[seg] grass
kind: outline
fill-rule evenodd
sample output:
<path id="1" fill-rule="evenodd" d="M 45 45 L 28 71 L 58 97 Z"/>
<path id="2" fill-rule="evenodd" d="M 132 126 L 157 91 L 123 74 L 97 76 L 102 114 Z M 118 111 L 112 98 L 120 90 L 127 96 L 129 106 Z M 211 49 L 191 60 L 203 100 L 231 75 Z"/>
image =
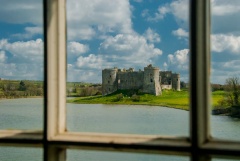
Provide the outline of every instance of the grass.
<path id="1" fill-rule="evenodd" d="M 138 95 L 140 100 L 134 101 L 132 98 L 128 93 L 127 91 L 119 91 L 109 95 L 105 96 L 99 96 L 83 97 L 79 97 L 74 99 L 68 100 L 69 103 L 90 104 L 114 104 L 143 105 L 147 105 L 162 106 L 176 108 L 185 110 L 189 110 L 189 93 L 187 90 L 177 91 L 168 90 L 164 90 L 161 96 L 156 96 L 148 94 L 142 94 Z M 217 105 L 218 101 L 223 98 L 224 92 L 222 91 L 214 91 L 216 92 L 212 92 L 212 105 L 213 107 Z"/>
<path id="2" fill-rule="evenodd" d="M 217 106 L 219 101 L 219 100 L 223 99 L 224 95 L 224 91 L 220 90 L 222 91 L 216 91 L 212 92 L 212 101 L 211 99 L 213 107 L 213 108 Z"/>

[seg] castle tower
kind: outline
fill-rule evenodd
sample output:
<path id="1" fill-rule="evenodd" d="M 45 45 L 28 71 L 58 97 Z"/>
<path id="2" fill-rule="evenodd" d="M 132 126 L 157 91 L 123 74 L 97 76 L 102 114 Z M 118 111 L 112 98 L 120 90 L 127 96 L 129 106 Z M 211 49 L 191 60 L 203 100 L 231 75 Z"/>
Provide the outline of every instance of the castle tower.
<path id="1" fill-rule="evenodd" d="M 159 68 L 155 67 L 154 68 L 151 64 L 146 67 L 144 67 L 144 74 L 143 87 L 143 91 L 144 93 L 148 93 L 156 95 L 161 95 L 160 79 L 159 74 Z"/>
<path id="2" fill-rule="evenodd" d="M 175 90 L 180 91 L 180 74 L 175 73 L 173 74 L 172 75 L 172 88 Z"/>
<path id="3" fill-rule="evenodd" d="M 111 69 L 106 69 L 102 70 L 102 95 L 106 95 L 114 92 L 117 90 L 117 73 L 118 69 L 116 67 Z"/>

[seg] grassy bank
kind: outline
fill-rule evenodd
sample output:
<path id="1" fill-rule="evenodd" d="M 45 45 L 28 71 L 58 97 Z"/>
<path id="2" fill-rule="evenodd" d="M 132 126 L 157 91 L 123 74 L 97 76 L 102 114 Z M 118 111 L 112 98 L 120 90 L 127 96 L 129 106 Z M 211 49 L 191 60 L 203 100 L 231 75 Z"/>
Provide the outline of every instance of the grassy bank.
<path id="1" fill-rule="evenodd" d="M 156 96 L 148 94 L 144 94 L 129 96 L 126 91 L 120 91 L 110 95 L 106 96 L 102 96 L 82 97 L 69 100 L 67 101 L 70 103 L 78 103 L 85 104 L 83 103 L 92 104 L 127 104 L 134 105 L 132 104 L 145 105 L 150 105 L 163 106 L 187 110 L 189 109 L 189 92 L 185 90 L 179 91 L 164 90 L 161 96 Z M 217 105 L 218 101 L 222 98 L 223 94 L 223 92 L 221 91 L 217 91 L 212 93 L 212 101 L 213 107 Z"/>

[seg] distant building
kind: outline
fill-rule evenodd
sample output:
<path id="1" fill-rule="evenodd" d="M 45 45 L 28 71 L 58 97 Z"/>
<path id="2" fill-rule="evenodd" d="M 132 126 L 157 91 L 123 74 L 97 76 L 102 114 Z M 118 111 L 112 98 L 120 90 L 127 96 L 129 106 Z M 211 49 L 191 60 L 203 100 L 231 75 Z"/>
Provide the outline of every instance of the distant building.
<path id="1" fill-rule="evenodd" d="M 123 69 L 119 69 L 116 67 L 109 69 L 103 69 L 102 72 L 102 94 L 105 95 L 110 94 L 120 89 L 124 90 L 125 89 L 132 89 L 136 90 L 137 89 L 142 90 L 142 92 L 151 94 L 155 95 L 159 95 L 162 93 L 162 89 L 172 89 L 180 91 L 180 75 L 175 73 L 172 73 L 172 71 L 162 71 L 157 67 L 153 67 L 151 64 L 146 67 L 144 67 L 144 71 L 138 70 L 140 71 L 134 71 L 133 67 L 128 69 L 129 70 Z"/>

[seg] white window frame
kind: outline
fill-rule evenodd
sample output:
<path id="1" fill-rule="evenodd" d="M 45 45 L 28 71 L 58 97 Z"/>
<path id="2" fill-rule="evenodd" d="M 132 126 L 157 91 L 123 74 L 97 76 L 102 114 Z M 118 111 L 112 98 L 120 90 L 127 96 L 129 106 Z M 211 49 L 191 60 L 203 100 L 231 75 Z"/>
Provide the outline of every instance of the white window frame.
<path id="1" fill-rule="evenodd" d="M 169 137 L 145 135 L 109 134 L 97 133 L 90 133 L 68 132 L 66 129 L 66 0 L 43 0 L 44 12 L 44 57 L 45 69 L 44 73 L 45 79 L 44 120 L 44 127 L 43 132 L 35 131 L 13 130 L 0 130 L 0 146 L 19 146 L 42 147 L 44 150 L 44 161 L 54 161 L 56 160 L 65 161 L 66 157 L 66 148 L 88 149 L 131 152 L 169 154 L 178 155 L 189 155 L 192 161 L 200 161 L 211 160 L 211 156 L 221 157 L 226 156 L 231 158 L 236 157 L 240 157 L 240 142 L 215 139 L 211 137 L 209 121 L 210 115 L 210 68 L 210 0 L 190 0 L 190 49 L 191 53 L 190 60 L 190 129 L 190 137 Z"/>

